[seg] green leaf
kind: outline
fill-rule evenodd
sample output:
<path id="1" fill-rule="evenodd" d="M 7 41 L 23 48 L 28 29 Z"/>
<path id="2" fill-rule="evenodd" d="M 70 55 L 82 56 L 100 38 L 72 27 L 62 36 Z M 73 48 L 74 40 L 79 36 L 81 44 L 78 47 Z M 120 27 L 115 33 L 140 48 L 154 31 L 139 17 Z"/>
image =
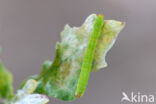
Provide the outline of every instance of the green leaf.
<path id="1" fill-rule="evenodd" d="M 42 70 L 41 72 L 35 80 L 37 80 L 38 84 L 37 88 L 35 92 L 38 93 L 45 94 L 51 97 L 53 97 L 66 101 L 70 101 L 76 99 L 75 94 L 76 89 L 78 80 L 79 80 L 79 76 L 81 71 L 81 67 L 86 48 L 87 47 L 94 24 L 94 22 L 97 17 L 95 14 L 93 14 L 89 16 L 81 27 L 74 27 L 72 28 L 68 25 L 66 25 L 64 29 L 61 33 L 61 42 L 56 44 L 56 56 L 53 62 L 48 61 L 43 64 Z M 124 26 L 124 24 L 118 21 L 111 20 L 107 20 L 105 21 L 104 22 L 104 26 L 101 33 L 100 37 L 97 43 L 97 46 L 95 52 L 95 58 L 94 56 L 92 71 L 95 71 L 107 66 L 105 59 L 106 54 L 113 45 L 116 39 L 117 35 L 122 29 Z"/>
<path id="2" fill-rule="evenodd" d="M 68 25 L 66 25 L 64 30 L 62 31 L 61 36 L 62 38 L 61 43 L 57 43 L 56 52 L 56 56 L 54 60 L 52 65 L 49 66 L 49 69 L 43 68 L 43 70 L 48 70 L 47 72 L 43 71 L 42 72 L 39 77 L 38 82 L 39 84 L 37 89 L 36 92 L 45 94 L 49 96 L 55 97 L 59 99 L 67 101 L 74 100 L 75 98 L 75 92 L 77 84 L 79 77 L 81 66 L 83 59 L 84 54 L 90 37 L 94 22 L 95 18 L 96 20 L 96 15 L 94 14 L 90 16 L 89 16 L 87 20 L 85 22 L 81 27 L 74 27 L 72 28 Z"/>
<path id="3" fill-rule="evenodd" d="M 47 104 L 49 101 L 48 97 L 47 97 L 44 95 L 38 94 L 34 94 L 34 90 L 36 89 L 37 85 L 37 81 L 33 79 L 30 79 L 26 81 L 24 86 L 23 87 L 23 88 L 18 90 L 16 95 L 14 95 L 14 97 L 9 101 L 5 103 L 7 104 Z"/>
<path id="4" fill-rule="evenodd" d="M 125 24 L 126 23 L 118 21 L 112 20 L 105 20 L 104 22 L 104 26 L 102 30 L 102 32 L 97 43 L 97 45 L 94 58 L 92 71 L 96 71 L 102 68 L 108 67 L 107 66 L 107 61 L 106 63 L 105 58 L 109 50 L 111 49 L 115 42 L 120 31 L 124 28 Z"/>
<path id="5" fill-rule="evenodd" d="M 11 98 L 13 94 L 12 89 L 12 76 L 10 72 L 3 66 L 1 62 L 0 63 L 0 97 L 4 98 L 5 99 L 10 99 Z"/>

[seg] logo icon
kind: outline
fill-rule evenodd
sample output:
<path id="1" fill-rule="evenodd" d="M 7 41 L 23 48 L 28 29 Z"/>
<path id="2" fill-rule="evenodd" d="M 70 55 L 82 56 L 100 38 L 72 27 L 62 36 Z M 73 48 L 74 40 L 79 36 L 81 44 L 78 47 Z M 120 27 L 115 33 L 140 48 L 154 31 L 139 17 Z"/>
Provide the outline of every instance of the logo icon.
<path id="1" fill-rule="evenodd" d="M 132 102 L 131 101 L 125 92 L 122 92 L 123 98 L 122 97 L 121 102 L 126 101 Z"/>

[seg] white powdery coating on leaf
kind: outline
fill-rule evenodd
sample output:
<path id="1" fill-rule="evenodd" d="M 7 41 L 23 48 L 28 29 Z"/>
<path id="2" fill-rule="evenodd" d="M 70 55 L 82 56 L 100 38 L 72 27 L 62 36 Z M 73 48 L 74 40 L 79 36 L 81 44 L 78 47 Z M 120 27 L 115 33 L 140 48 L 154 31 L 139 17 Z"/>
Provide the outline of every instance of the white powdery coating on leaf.
<path id="1" fill-rule="evenodd" d="M 45 104 L 49 102 L 49 100 L 45 95 L 37 94 L 30 94 L 33 93 L 37 86 L 37 81 L 32 79 L 31 79 L 29 80 L 28 80 L 23 88 L 23 89 L 18 90 L 16 95 L 11 99 L 10 103 L 5 103 L 8 104 Z"/>
<path id="2" fill-rule="evenodd" d="M 96 14 L 93 14 L 89 16 L 85 21 L 81 27 L 71 27 L 67 24 L 64 29 L 61 33 L 62 43 L 61 41 L 62 50 L 63 54 L 62 52 L 62 58 L 63 60 L 67 58 L 68 57 L 69 57 L 74 54 L 74 57 L 76 57 L 75 54 L 80 52 L 81 53 L 82 53 L 83 49 L 84 51 L 87 46 L 91 32 L 94 25 L 94 22 L 97 17 Z M 80 54 L 78 55 L 82 55 L 84 54 Z"/>
<path id="3" fill-rule="evenodd" d="M 90 33 L 91 33 L 93 26 L 93 24 L 95 20 L 97 17 L 97 15 L 96 14 L 92 14 L 89 16 L 88 17 L 85 21 L 83 25 L 85 28 L 85 30 L 89 32 Z"/>
<path id="4" fill-rule="evenodd" d="M 20 100 L 14 103 L 17 104 L 45 104 L 49 102 L 49 100 L 45 95 L 35 94 L 29 94 L 27 95 Z"/>
<path id="5" fill-rule="evenodd" d="M 28 80 L 26 84 L 22 90 L 26 93 L 29 94 L 31 93 L 36 89 L 37 85 L 37 81 L 32 79 L 30 80 Z"/>

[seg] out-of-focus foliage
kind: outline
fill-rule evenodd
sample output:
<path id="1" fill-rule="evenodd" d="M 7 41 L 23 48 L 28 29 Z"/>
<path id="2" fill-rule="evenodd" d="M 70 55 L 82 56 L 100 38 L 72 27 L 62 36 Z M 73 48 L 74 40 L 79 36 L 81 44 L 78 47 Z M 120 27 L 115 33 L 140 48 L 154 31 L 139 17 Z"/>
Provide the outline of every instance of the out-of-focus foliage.
<path id="1" fill-rule="evenodd" d="M 1 97 L 5 99 L 10 99 L 11 98 L 13 94 L 12 89 L 12 76 L 10 72 L 4 67 L 1 61 L 0 62 L 0 97 Z"/>
<path id="2" fill-rule="evenodd" d="M 17 94 L 8 102 L 5 103 L 8 104 L 44 104 L 48 103 L 49 99 L 44 95 L 38 94 L 34 94 L 34 90 L 36 89 L 37 85 L 37 81 L 32 79 L 31 79 L 29 80 L 28 80 L 23 88 L 17 91 Z"/>

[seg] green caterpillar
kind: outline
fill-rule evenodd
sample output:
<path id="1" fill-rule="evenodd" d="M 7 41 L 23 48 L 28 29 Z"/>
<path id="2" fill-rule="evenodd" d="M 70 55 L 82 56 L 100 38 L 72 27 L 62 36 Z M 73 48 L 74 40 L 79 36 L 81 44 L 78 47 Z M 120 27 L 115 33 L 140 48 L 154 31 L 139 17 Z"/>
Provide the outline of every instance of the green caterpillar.
<path id="1" fill-rule="evenodd" d="M 92 64 L 94 56 L 96 46 L 97 42 L 97 41 L 99 38 L 101 31 L 102 26 L 103 28 L 104 20 L 104 16 L 102 15 L 98 15 L 94 23 L 94 25 L 93 30 L 92 30 L 90 39 L 85 53 L 81 69 L 80 76 L 78 82 L 76 91 L 75 95 L 76 97 L 80 97 L 83 96 L 84 93 L 88 83 L 89 76 L 92 66 Z"/>

